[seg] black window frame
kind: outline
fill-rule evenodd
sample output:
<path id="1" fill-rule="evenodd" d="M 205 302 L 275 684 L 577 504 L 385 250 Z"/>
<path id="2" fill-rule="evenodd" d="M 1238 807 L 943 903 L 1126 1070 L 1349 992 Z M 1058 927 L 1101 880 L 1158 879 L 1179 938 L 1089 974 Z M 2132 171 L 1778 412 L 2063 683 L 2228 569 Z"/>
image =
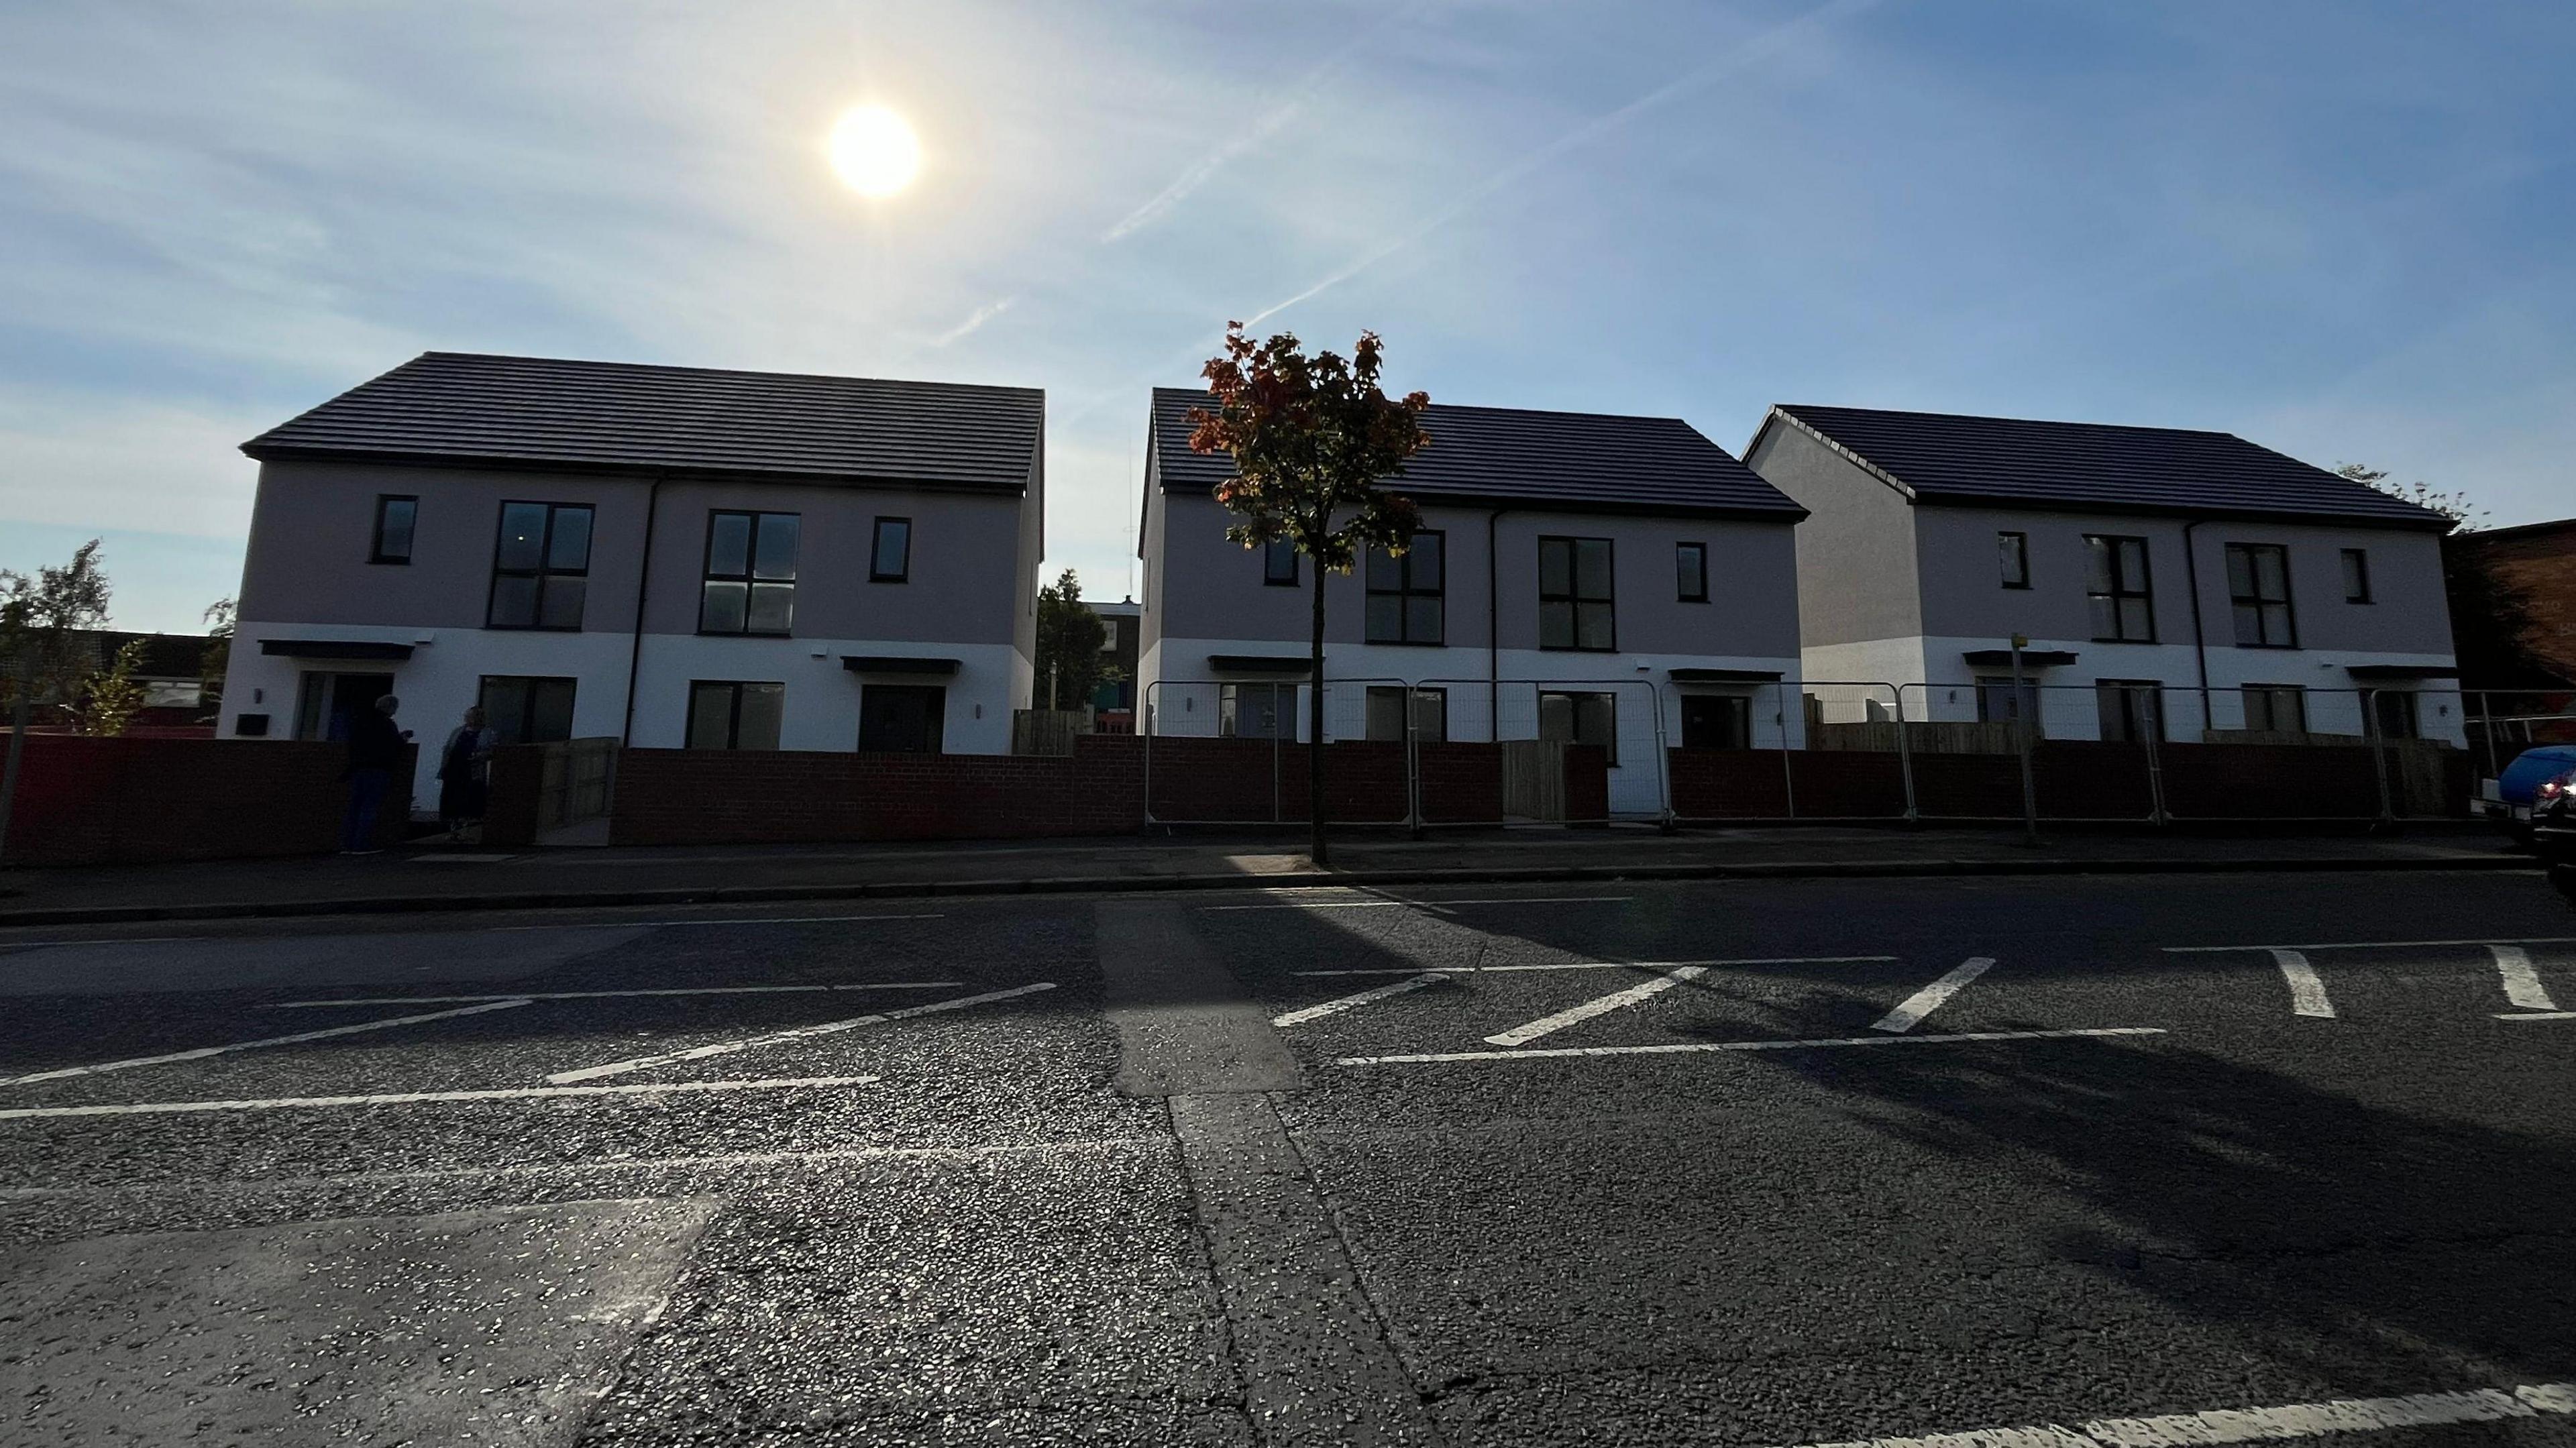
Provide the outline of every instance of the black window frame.
<path id="1" fill-rule="evenodd" d="M 1428 743 L 1445 743 L 1448 739 L 1447 689 L 1443 687 L 1413 687 L 1402 685 L 1371 685 L 1365 687 L 1363 702 L 1364 737 L 1371 742 L 1404 742 L 1407 732 Z M 1406 730 L 1391 740 L 1382 740 L 1377 729 L 1377 707 L 1389 695 L 1397 695 L 1397 708 Z M 1422 728 L 1427 715 L 1433 722 L 1437 734 L 1426 734 Z"/>
<path id="2" fill-rule="evenodd" d="M 1998 530 L 1997 534 L 2000 587 L 2011 590 L 2028 590 L 2032 587 L 2029 562 L 2028 536 L 2026 531 L 2012 530 Z M 2008 539 L 2011 546 L 2009 560 L 2004 556 L 2003 549 Z"/>
<path id="3" fill-rule="evenodd" d="M 2376 602 L 2370 569 L 2368 549 L 2362 547 L 2347 547 L 2339 550 L 2343 575 L 2346 604 L 2368 605 Z"/>
<path id="4" fill-rule="evenodd" d="M 416 541 L 419 495 L 377 495 L 368 562 L 372 565 L 408 566 L 412 561 Z M 399 555 L 388 552 L 385 546 L 387 514 L 390 506 L 396 504 L 408 505 L 411 511 L 404 528 L 404 549 Z"/>
<path id="5" fill-rule="evenodd" d="M 762 520 L 775 517 L 795 520 L 797 535 L 794 553 L 802 554 L 802 516 L 797 512 L 727 508 L 709 510 L 702 559 L 700 608 L 696 632 L 704 636 L 781 638 L 794 637 L 795 592 L 801 560 L 791 557 L 787 578 L 761 578 L 758 569 Z M 720 573 L 714 569 L 714 550 L 719 519 L 738 518 L 747 520 L 742 572 Z M 741 628 L 709 627 L 707 605 L 709 584 L 740 584 L 744 589 Z M 789 592 L 787 626 L 777 630 L 751 628 L 753 593 L 764 586 L 775 589 L 783 586 Z"/>
<path id="6" fill-rule="evenodd" d="M 583 611 L 586 615 L 588 564 L 596 545 L 596 505 L 588 503 L 561 503 L 529 499 L 503 499 L 496 515 L 491 581 L 487 591 L 486 629 L 516 631 L 581 632 L 584 624 L 578 619 L 569 624 L 545 624 L 545 596 L 551 579 L 559 578 L 583 579 Z M 502 557 L 508 514 L 511 507 L 534 507 L 546 509 L 546 524 L 537 544 L 537 566 L 533 569 L 503 568 Z M 531 578 L 536 581 L 532 622 L 523 624 L 493 622 L 495 605 L 503 578 Z M 578 569 L 555 567 L 552 562 L 558 516 L 576 511 L 587 514 L 582 564 Z"/>
<path id="7" fill-rule="evenodd" d="M 1538 570 L 1539 648 L 1543 651 L 1605 653 L 1617 653 L 1615 539 L 1561 535 L 1538 536 Z M 1605 592 L 1597 598 L 1584 595 L 1580 584 L 1579 545 L 1587 543 L 1601 544 L 1607 557 Z M 1610 617 L 1609 642 L 1599 646 L 1582 645 L 1584 608 L 1593 605 L 1607 610 Z M 1546 590 L 1547 550 L 1553 544 L 1566 548 L 1566 593 L 1553 595 Z M 1571 641 L 1561 644 L 1548 643 L 1547 612 L 1552 603 L 1566 605 Z"/>
<path id="8" fill-rule="evenodd" d="M 513 675 L 480 675 L 478 679 L 476 702 L 504 744 L 563 742 L 575 737 L 578 724 L 579 678 L 574 676 Z M 561 740 L 514 737 L 497 722 L 505 716 L 515 716 L 523 725 L 534 713 L 533 705 L 540 685 L 564 685 L 567 698 L 564 713 L 566 731 Z M 519 696 L 516 709 L 505 711 L 494 706 L 495 684 L 515 689 Z"/>
<path id="9" fill-rule="evenodd" d="M 1694 540 L 1676 541 L 1677 603 L 1707 603 L 1709 599 L 1708 547 L 1704 541 Z M 1683 559 L 1687 554 L 1695 558 L 1696 586 L 1686 586 L 1679 575 Z"/>
<path id="10" fill-rule="evenodd" d="M 2307 686 L 2294 684 L 2257 684 L 2240 685 L 2239 700 L 2243 726 L 2247 732 L 2308 734 Z M 2284 729 L 2279 722 L 2280 702 L 2284 697 L 2288 699 L 2295 714 L 2295 727 Z M 2258 695 L 2264 699 L 2265 724 L 2258 728 L 2253 722 L 2251 704 Z"/>
<path id="11" fill-rule="evenodd" d="M 2277 543 L 2227 542 L 2224 546 L 2224 563 L 2229 590 L 2236 646 L 2241 648 L 2292 649 L 2299 648 L 2288 547 Z M 2280 598 L 2264 597 L 2258 557 L 2268 554 L 2279 559 Z M 2278 607 L 2287 635 L 2286 639 L 2272 640 L 2269 611 Z M 2254 593 L 2241 595 L 2237 589 L 2237 560 L 2240 555 L 2245 559 L 2245 575 Z M 2248 609 L 2252 615 L 2254 638 L 2247 638 Z"/>
<path id="12" fill-rule="evenodd" d="M 1445 530 L 1419 529 L 1412 535 L 1413 541 L 1402 555 L 1390 556 L 1386 550 L 1369 548 L 1362 561 L 1363 601 L 1363 642 L 1371 644 L 1445 647 L 1445 584 L 1448 570 Z M 1439 604 L 1438 636 L 1426 639 L 1413 637 L 1413 599 L 1430 598 Z M 1427 537 L 1436 540 L 1439 582 L 1428 588 L 1416 584 L 1414 574 L 1420 559 L 1419 540 Z M 1396 636 L 1387 638 L 1377 633 L 1369 601 L 1383 596 L 1398 599 Z M 1389 589 L 1378 586 L 1378 568 L 1381 563 L 1393 566 L 1399 574 L 1396 588 Z"/>
<path id="13" fill-rule="evenodd" d="M 1267 540 L 1261 547 L 1263 563 L 1263 581 L 1265 586 L 1297 587 L 1301 580 L 1300 554 L 1293 540 L 1286 538 Z M 1286 561 L 1284 577 L 1279 567 L 1283 554 Z"/>
<path id="14" fill-rule="evenodd" d="M 871 534 L 869 582 L 874 583 L 909 583 L 910 546 L 913 538 L 913 520 L 910 516 L 881 515 L 874 518 Z M 899 524 L 903 528 L 901 567 L 899 571 L 891 573 L 881 571 L 885 530 L 889 524 Z"/>
<path id="15" fill-rule="evenodd" d="M 689 684 L 684 725 L 684 748 L 695 750 L 717 750 L 729 752 L 777 752 L 783 748 L 784 681 L 752 680 L 710 680 L 692 679 Z M 744 693 L 751 689 L 775 690 L 779 703 L 778 742 L 747 748 L 740 742 Z M 723 689 L 729 692 L 725 741 L 721 743 L 703 743 L 698 736 L 698 701 L 701 690 Z"/>
<path id="16" fill-rule="evenodd" d="M 2113 633 L 2101 634 L 2097 626 L 2092 641 L 2106 643 L 2158 643 L 2152 580 L 2152 551 L 2148 538 L 2138 535 L 2087 534 L 2085 538 L 2088 554 L 2087 591 L 2088 611 L 2095 600 L 2109 600 Z M 2143 637 L 2133 637 L 2128 633 L 2126 602 L 2134 598 L 2144 603 L 2145 629 Z M 2095 589 L 2090 555 L 2098 552 L 2108 555 L 2110 590 Z M 2141 576 L 2134 580 L 2126 577 L 2121 544 L 2136 543 Z"/>
<path id="17" fill-rule="evenodd" d="M 1606 711 L 1607 737 L 1603 745 L 1608 766 L 1619 767 L 1618 692 L 1613 689 L 1566 688 L 1540 689 L 1537 694 L 1538 738 L 1546 741 L 1546 701 L 1553 697 L 1569 700 L 1569 720 L 1573 731 L 1562 742 L 1581 744 L 1582 700 L 1600 700 Z"/>
<path id="18" fill-rule="evenodd" d="M 2162 682 L 2155 680 L 2097 678 L 2095 685 L 2099 742 L 2114 743 L 2160 743 L 2164 737 Z M 2112 726 L 2115 717 L 2118 721 L 2116 731 Z M 2111 706 L 2116 699 L 2116 716 Z"/>

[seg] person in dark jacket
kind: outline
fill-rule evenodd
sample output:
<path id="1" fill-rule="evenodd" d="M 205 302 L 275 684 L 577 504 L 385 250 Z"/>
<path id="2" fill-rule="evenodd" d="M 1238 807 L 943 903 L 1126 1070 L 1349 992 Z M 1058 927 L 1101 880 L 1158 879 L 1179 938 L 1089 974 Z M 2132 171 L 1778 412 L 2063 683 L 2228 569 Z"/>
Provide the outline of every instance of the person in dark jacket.
<path id="1" fill-rule="evenodd" d="M 477 706 L 466 709 L 460 726 L 452 730 L 441 749 L 438 777 L 441 782 L 439 811 L 450 842 L 460 841 L 466 829 L 483 824 L 490 761 L 498 740 L 497 732 L 488 727 L 484 710 Z"/>
<path id="2" fill-rule="evenodd" d="M 377 820 L 393 771 L 401 766 L 408 732 L 400 730 L 393 721 L 400 704 L 396 696 L 388 695 L 377 700 L 373 710 L 353 716 L 348 730 L 345 777 L 350 787 L 342 841 L 342 854 L 369 854 L 378 852 L 375 842 Z"/>

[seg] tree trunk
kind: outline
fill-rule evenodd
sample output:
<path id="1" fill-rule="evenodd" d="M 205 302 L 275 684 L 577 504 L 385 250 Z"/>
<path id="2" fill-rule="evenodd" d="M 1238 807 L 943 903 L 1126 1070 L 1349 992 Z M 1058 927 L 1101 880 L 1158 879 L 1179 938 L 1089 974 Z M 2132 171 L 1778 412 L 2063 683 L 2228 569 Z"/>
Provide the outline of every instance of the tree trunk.
<path id="1" fill-rule="evenodd" d="M 1309 688 L 1309 732 L 1308 751 L 1310 795 L 1310 860 L 1318 869 L 1329 866 L 1326 820 L 1326 800 L 1324 750 L 1325 569 L 1319 564 L 1312 569 L 1314 575 Z"/>
<path id="2" fill-rule="evenodd" d="M 5 865 L 7 837 L 26 734 L 31 721 L 30 696 L 33 682 L 23 676 L 18 680 L 12 711 L 12 730 L 6 752 L 5 765 L 0 765 L 0 865 Z"/>

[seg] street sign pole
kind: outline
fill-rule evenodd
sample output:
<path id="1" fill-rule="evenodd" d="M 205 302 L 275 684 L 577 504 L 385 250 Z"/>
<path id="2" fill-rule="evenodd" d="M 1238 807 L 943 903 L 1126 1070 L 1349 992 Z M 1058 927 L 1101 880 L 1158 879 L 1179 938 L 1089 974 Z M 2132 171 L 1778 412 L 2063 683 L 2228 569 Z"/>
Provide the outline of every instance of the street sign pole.
<path id="1" fill-rule="evenodd" d="M 2035 700 L 2025 693 L 2022 651 L 2028 644 L 2027 636 L 2017 633 L 2011 637 L 2011 676 L 2013 700 L 2012 714 L 2016 728 L 2016 742 L 2023 797 L 2025 829 L 2024 844 L 2034 846 L 2038 843 L 2036 802 L 2032 755 L 2030 714 Z"/>

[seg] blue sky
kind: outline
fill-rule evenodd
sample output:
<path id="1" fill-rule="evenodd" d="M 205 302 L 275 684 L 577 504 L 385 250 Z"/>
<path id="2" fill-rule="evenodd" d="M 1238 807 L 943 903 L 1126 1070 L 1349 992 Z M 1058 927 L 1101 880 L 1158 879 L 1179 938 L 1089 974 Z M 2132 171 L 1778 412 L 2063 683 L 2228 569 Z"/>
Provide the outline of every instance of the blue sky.
<path id="1" fill-rule="evenodd" d="M 1389 339 L 1391 383 L 1448 401 L 1680 415 L 1733 451 L 1777 400 L 2224 428 L 2327 466 L 2354 459 L 2471 494 L 2500 524 L 2576 514 L 2576 5 L 1909 0 L 1780 3 L 1052 4 L 226 3 L 0 7 L 0 567 L 29 568 L 103 535 L 124 626 L 179 629 L 235 586 L 255 475 L 238 441 L 426 348 L 1028 384 L 1049 391 L 1050 565 L 1078 567 L 1092 597 L 1127 593 L 1146 388 L 1190 381 L 1230 316 L 1340 347 L 1365 326 Z M 908 115 L 926 150 L 922 179 L 890 202 L 841 189 L 819 151 L 832 119 L 863 101 Z"/>

